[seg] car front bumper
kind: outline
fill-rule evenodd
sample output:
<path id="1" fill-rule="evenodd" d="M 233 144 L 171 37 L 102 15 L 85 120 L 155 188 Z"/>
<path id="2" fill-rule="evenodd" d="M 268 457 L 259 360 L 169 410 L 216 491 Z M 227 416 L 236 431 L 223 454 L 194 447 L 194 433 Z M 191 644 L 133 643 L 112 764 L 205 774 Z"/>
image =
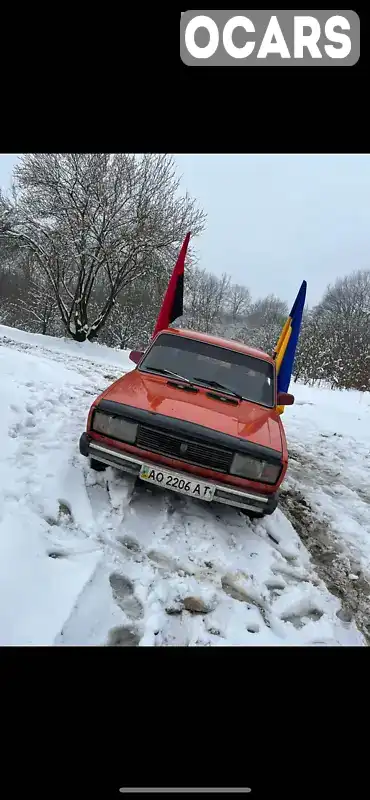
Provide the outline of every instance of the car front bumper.
<path id="1" fill-rule="evenodd" d="M 272 514 L 277 507 L 278 499 L 278 492 L 267 495 L 238 488 L 233 488 L 226 484 L 212 480 L 202 478 L 206 483 L 215 487 L 213 502 L 229 505 L 264 516 Z M 138 478 L 143 463 L 157 468 L 162 465 L 152 459 L 142 459 L 93 441 L 85 431 L 80 438 L 79 446 L 80 452 L 83 456 L 93 458 L 109 466 L 120 469 Z M 176 474 L 181 476 L 185 479 L 189 479 L 189 473 L 181 472 L 176 468 Z M 167 471 L 171 472 L 171 467 L 166 467 Z M 167 488 L 177 491 L 170 486 Z"/>

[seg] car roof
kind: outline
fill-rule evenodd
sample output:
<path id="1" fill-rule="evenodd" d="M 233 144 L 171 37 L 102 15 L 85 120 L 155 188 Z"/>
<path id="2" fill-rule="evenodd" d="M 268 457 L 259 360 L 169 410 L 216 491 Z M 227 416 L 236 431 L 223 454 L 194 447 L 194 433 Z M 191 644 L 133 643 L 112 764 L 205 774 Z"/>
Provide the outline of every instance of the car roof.
<path id="1" fill-rule="evenodd" d="M 160 331 L 159 335 L 165 333 L 184 337 L 232 350 L 273 363 L 275 362 L 272 356 L 261 350 L 247 346 L 244 343 L 215 336 L 191 330 L 183 329 L 170 328 Z"/>

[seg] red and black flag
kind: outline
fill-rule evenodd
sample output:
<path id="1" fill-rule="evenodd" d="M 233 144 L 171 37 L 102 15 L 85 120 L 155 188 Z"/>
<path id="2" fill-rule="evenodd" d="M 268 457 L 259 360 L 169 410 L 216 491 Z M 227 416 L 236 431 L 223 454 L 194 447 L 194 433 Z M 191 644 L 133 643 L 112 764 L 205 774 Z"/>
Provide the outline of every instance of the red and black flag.
<path id="1" fill-rule="evenodd" d="M 182 246 L 165 294 L 155 327 L 153 337 L 162 330 L 168 328 L 171 323 L 183 314 L 184 269 L 186 255 L 191 234 L 188 232 Z"/>

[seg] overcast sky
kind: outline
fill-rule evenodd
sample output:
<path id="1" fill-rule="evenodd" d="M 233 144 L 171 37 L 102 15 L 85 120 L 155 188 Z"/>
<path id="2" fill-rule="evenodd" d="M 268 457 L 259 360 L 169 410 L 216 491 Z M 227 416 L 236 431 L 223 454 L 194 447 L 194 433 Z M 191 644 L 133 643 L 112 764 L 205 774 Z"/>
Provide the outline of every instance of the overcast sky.
<path id="1" fill-rule="evenodd" d="M 219 275 L 224 271 L 230 274 L 233 280 L 248 285 L 255 297 L 274 292 L 291 305 L 303 277 L 308 281 L 307 302 L 311 306 L 318 301 L 327 284 L 355 269 L 370 269 L 370 155 L 176 155 L 183 186 L 195 197 L 208 215 L 207 229 L 195 243 L 201 257 L 201 265 Z M 0 154 L 0 187 L 8 187 L 16 156 Z"/>

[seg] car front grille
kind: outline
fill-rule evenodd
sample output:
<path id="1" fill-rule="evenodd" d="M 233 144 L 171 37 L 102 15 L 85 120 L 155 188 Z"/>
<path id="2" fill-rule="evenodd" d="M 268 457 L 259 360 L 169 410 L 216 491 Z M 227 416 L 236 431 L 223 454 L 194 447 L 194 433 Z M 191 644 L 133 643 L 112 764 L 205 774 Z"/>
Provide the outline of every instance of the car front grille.
<path id="1" fill-rule="evenodd" d="M 145 425 L 139 425 L 136 441 L 136 446 L 141 449 L 156 453 L 188 463 L 193 465 L 205 467 L 220 472 L 227 473 L 230 469 L 234 453 L 230 451 L 207 444 L 200 441 L 196 442 L 191 440 L 179 437 Z"/>

